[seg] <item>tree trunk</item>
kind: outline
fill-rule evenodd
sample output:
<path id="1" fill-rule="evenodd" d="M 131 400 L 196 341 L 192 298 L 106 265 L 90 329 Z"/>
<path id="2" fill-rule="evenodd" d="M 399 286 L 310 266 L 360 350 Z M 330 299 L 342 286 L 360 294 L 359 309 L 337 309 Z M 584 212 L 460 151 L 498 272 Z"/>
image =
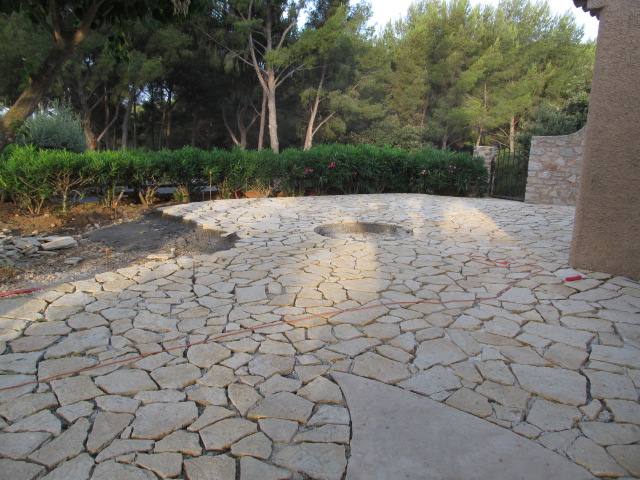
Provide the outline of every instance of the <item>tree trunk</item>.
<path id="1" fill-rule="evenodd" d="M 66 62 L 71 56 L 74 48 L 72 42 L 63 38 L 57 38 L 53 48 L 41 65 L 30 79 L 28 84 L 11 108 L 0 119 L 0 152 L 15 140 L 16 131 L 27 118 L 34 112 L 42 98 L 48 93 L 53 82 Z"/>
<path id="2" fill-rule="evenodd" d="M 276 86 L 275 73 L 272 68 L 268 68 L 267 71 L 268 76 L 267 81 L 268 90 L 267 91 L 267 96 L 269 125 L 270 147 L 275 153 L 279 153 L 279 141 L 277 127 L 276 91 Z"/>
<path id="3" fill-rule="evenodd" d="M 257 150 L 260 151 L 263 149 L 264 143 L 264 137 L 266 120 L 267 98 L 266 92 L 263 90 L 260 118 L 259 132 Z"/>
<path id="4" fill-rule="evenodd" d="M 87 142 L 87 146 L 88 150 L 92 151 L 96 151 L 98 146 L 98 141 L 97 143 L 96 137 L 91 128 L 90 119 L 91 118 L 85 117 L 82 121 L 83 128 Z"/>
<path id="5" fill-rule="evenodd" d="M 515 147 L 516 127 L 517 123 L 516 118 L 515 116 L 512 116 L 510 120 L 509 141 L 509 147 L 511 152 L 515 152 Z"/>
<path id="6" fill-rule="evenodd" d="M 322 69 L 320 80 L 314 101 L 311 111 L 304 142 L 303 150 L 308 150 L 312 147 L 313 141 L 315 120 L 318 112 L 319 106 L 321 99 L 321 94 L 324 80 L 326 72 L 327 65 L 325 62 Z"/>
<path id="7" fill-rule="evenodd" d="M 128 145 L 128 136 L 129 124 L 135 100 L 136 94 L 136 87 L 134 86 L 131 88 L 129 100 L 126 107 L 122 124 L 122 128 L 121 145 L 122 150 L 126 150 Z"/>

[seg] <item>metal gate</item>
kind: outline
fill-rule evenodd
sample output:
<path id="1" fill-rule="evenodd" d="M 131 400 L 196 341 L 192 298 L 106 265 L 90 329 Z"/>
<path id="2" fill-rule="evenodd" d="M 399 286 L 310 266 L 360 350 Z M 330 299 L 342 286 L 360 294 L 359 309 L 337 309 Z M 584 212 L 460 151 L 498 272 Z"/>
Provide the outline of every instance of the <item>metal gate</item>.
<path id="1" fill-rule="evenodd" d="M 512 152 L 508 149 L 503 149 L 497 155 L 491 166 L 491 196 L 495 197 L 521 201 L 524 201 L 528 171 L 528 155 L 522 153 L 517 151 Z"/>

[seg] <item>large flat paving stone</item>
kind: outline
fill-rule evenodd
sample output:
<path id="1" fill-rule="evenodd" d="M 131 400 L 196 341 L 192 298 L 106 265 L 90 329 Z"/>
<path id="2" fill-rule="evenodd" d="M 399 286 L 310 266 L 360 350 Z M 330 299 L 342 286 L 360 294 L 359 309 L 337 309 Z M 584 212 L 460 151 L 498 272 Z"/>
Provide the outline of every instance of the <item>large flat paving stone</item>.
<path id="1" fill-rule="evenodd" d="M 566 480 L 586 480 L 595 478 L 588 471 L 547 449 L 510 431 L 471 415 L 402 389 L 348 374 L 332 373 L 346 397 L 352 420 L 351 456 L 347 467 L 346 480 L 386 480 L 392 478 L 406 478 L 426 480 L 457 479 L 492 480 L 506 478 L 513 480 L 538 480 L 542 478 L 556 478 Z"/>

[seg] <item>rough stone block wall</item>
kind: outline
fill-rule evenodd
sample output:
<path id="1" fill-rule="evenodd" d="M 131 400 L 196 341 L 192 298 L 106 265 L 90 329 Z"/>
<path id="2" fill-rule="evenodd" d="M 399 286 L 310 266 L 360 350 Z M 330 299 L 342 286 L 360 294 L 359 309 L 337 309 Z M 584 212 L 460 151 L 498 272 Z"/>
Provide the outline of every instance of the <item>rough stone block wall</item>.
<path id="1" fill-rule="evenodd" d="M 498 148 L 494 146 L 475 146 L 473 152 L 473 157 L 478 156 L 483 158 L 485 166 L 486 166 L 487 170 L 491 171 L 491 165 L 492 161 L 496 158 L 498 152 Z"/>
<path id="2" fill-rule="evenodd" d="M 528 169 L 528 174 L 525 198 L 525 203 L 571 206 L 575 206 L 579 188 L 579 182 L 582 159 L 584 153 L 585 127 L 574 134 L 561 136 L 541 136 L 532 138 Z"/>

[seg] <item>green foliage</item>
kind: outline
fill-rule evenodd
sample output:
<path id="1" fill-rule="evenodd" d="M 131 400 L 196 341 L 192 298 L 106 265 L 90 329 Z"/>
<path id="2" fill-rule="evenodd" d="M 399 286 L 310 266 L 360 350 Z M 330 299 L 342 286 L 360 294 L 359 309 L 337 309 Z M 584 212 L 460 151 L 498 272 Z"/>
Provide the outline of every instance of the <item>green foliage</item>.
<path id="1" fill-rule="evenodd" d="M 64 210 L 71 192 L 96 194 L 106 206 L 116 207 L 123 197 L 126 187 L 133 189 L 142 204 L 151 204 L 158 187 L 164 184 L 175 186 L 175 200 L 186 201 L 199 199 L 203 187 L 213 183 L 223 198 L 236 198 L 250 191 L 261 196 L 270 196 L 278 192 L 290 195 L 312 195 L 396 192 L 429 193 L 452 195 L 478 195 L 484 192 L 487 172 L 481 160 L 470 156 L 428 148 L 412 153 L 398 148 L 333 144 L 316 146 L 307 151 L 288 149 L 278 155 L 269 150 L 259 152 L 236 149 L 230 152 L 221 150 L 206 151 L 189 147 L 176 151 L 163 150 L 159 152 L 137 150 L 76 153 L 65 151 L 41 150 L 31 146 L 14 146 L 6 150 L 0 162 L 0 189 L 31 213 L 39 213 L 46 200 L 62 199 Z"/>
<path id="2" fill-rule="evenodd" d="M 24 130 L 20 143 L 31 144 L 43 149 L 66 150 L 77 153 L 83 152 L 87 150 L 87 146 L 86 137 L 81 124 L 75 117 L 72 111 L 66 108 L 58 108 L 51 112 L 47 112 L 37 113 L 25 121 Z"/>
<path id="3" fill-rule="evenodd" d="M 557 108 L 548 103 L 540 105 L 536 110 L 532 120 L 525 127 L 522 134 L 517 138 L 524 152 L 529 152 L 531 143 L 532 136 L 551 136 L 566 135 L 574 133 L 586 125 L 589 104 L 588 99 L 588 94 L 584 92 L 573 97 L 566 103 L 561 108 Z"/>

